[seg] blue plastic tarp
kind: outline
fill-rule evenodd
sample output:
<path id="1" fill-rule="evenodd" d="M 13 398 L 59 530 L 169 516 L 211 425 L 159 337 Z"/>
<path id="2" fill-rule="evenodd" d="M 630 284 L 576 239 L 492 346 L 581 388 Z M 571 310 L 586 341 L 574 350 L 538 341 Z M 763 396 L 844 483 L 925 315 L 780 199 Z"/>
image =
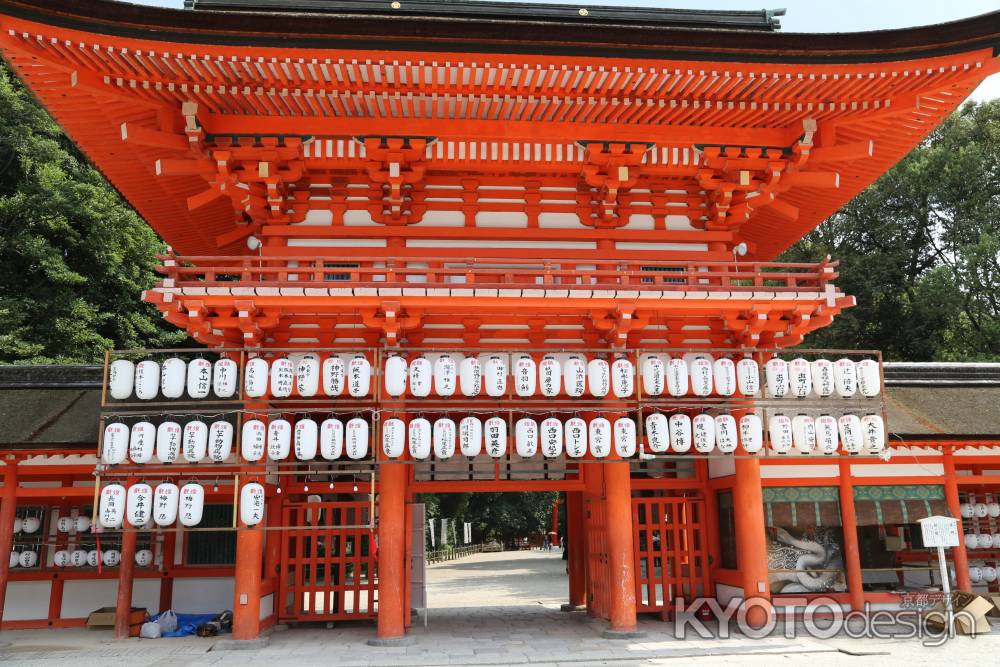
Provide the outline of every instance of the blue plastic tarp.
<path id="1" fill-rule="evenodd" d="M 178 623 L 176 631 L 162 633 L 161 637 L 179 637 L 195 635 L 198 627 L 199 626 L 216 618 L 219 614 L 184 614 L 174 612 Z M 159 613 L 151 618 L 152 621 L 157 621 L 163 613 Z"/>

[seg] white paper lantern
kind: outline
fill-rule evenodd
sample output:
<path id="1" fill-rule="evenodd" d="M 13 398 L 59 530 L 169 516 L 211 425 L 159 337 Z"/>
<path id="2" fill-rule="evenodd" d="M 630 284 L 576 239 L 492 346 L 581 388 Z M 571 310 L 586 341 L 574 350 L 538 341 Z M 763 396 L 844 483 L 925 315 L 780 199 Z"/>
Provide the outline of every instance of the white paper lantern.
<path id="1" fill-rule="evenodd" d="M 113 549 L 103 551 L 102 556 L 102 561 L 105 566 L 112 567 L 117 567 L 120 563 L 121 558 L 120 551 Z"/>
<path id="2" fill-rule="evenodd" d="M 179 398 L 183 396 L 186 382 L 186 363 L 180 358 L 175 357 L 164 360 L 161 369 L 161 382 L 160 391 L 164 398 L 173 399 Z"/>
<path id="3" fill-rule="evenodd" d="M 737 384 L 740 394 L 744 396 L 754 396 L 759 392 L 760 386 L 760 373 L 758 363 L 753 359 L 745 356 L 736 363 Z"/>
<path id="4" fill-rule="evenodd" d="M 660 413 L 652 413 L 647 416 L 645 422 L 645 433 L 647 440 L 647 444 L 651 452 L 656 453 L 663 453 L 669 450 L 669 430 L 668 420 L 666 416 Z"/>
<path id="5" fill-rule="evenodd" d="M 368 455 L 369 439 L 369 424 L 363 419 L 355 417 L 349 420 L 346 426 L 346 447 L 348 458 L 352 460 L 359 460 L 364 458 Z"/>
<path id="6" fill-rule="evenodd" d="M 605 418 L 598 417 L 590 421 L 588 431 L 588 437 L 592 456 L 596 458 L 605 458 L 610 454 L 612 443 L 613 431 L 611 423 Z"/>
<path id="7" fill-rule="evenodd" d="M 689 364 L 689 373 L 692 391 L 696 397 L 708 397 L 712 392 L 713 386 L 713 367 L 711 358 L 702 356 L 698 356 L 691 360 Z"/>
<path id="8" fill-rule="evenodd" d="M 231 398 L 236 394 L 238 377 L 238 364 L 234 360 L 226 358 L 220 358 L 213 364 L 212 379 L 212 388 L 214 393 L 218 398 L 225 399 Z"/>
<path id="9" fill-rule="evenodd" d="M 506 454 L 507 446 L 507 424 L 505 420 L 499 417 L 491 417 L 484 421 L 484 444 L 488 455 L 493 458 L 501 458 Z"/>
<path id="10" fill-rule="evenodd" d="M 296 391 L 299 396 L 305 398 L 309 398 L 314 396 L 318 393 L 321 376 L 320 363 L 318 355 L 311 353 L 306 353 L 298 362 L 295 369 L 295 379 Z"/>
<path id="11" fill-rule="evenodd" d="M 226 461 L 230 455 L 232 450 L 234 431 L 233 425 L 228 422 L 220 420 L 212 423 L 209 427 L 208 440 L 208 457 L 213 462 L 220 463 Z"/>
<path id="12" fill-rule="evenodd" d="M 682 358 L 677 357 L 669 359 L 666 365 L 666 378 L 667 390 L 672 397 L 683 397 L 688 393 L 690 382 L 687 363 Z"/>
<path id="13" fill-rule="evenodd" d="M 988 516 L 992 518 L 1000 517 L 1000 503 L 992 502 L 988 504 Z"/>
<path id="14" fill-rule="evenodd" d="M 140 549 L 135 552 L 135 563 L 140 567 L 149 567 L 153 562 L 153 552 L 148 549 Z"/>
<path id="15" fill-rule="evenodd" d="M 344 360 L 334 354 L 324 359 L 322 366 L 322 378 L 323 392 L 326 396 L 334 398 L 342 395 L 344 390 L 346 374 Z"/>
<path id="16" fill-rule="evenodd" d="M 586 384 L 587 366 L 585 360 L 577 355 L 571 355 L 563 365 L 563 376 L 565 391 L 568 396 L 572 398 L 577 398 L 582 396 L 586 389 Z"/>
<path id="17" fill-rule="evenodd" d="M 194 483 L 188 483 L 181 487 L 179 491 L 179 507 L 178 511 L 180 524 L 186 527 L 194 527 L 202 522 L 205 500 L 205 494 L 204 489 L 201 485 Z"/>
<path id="18" fill-rule="evenodd" d="M 541 421 L 539 426 L 540 446 L 544 457 L 550 459 L 558 457 L 562 453 L 564 440 L 563 425 L 559 419 L 553 417 L 549 417 Z"/>
<path id="19" fill-rule="evenodd" d="M 438 396 L 445 397 L 450 397 L 454 395 L 457 383 L 457 365 L 454 359 L 449 355 L 443 354 L 435 361 L 433 371 L 435 391 Z"/>
<path id="20" fill-rule="evenodd" d="M 648 355 L 643 360 L 641 366 L 642 384 L 643 392 L 648 396 L 653 397 L 657 397 L 663 394 L 666 382 L 666 371 L 664 362 L 658 355 Z"/>
<path id="21" fill-rule="evenodd" d="M 413 397 L 420 398 L 424 398 L 430 395 L 433 382 L 433 368 L 431 363 L 425 356 L 419 356 L 410 363 L 408 368 L 410 392 Z"/>
<path id="22" fill-rule="evenodd" d="M 269 459 L 273 461 L 281 461 L 287 459 L 290 453 L 292 432 L 292 428 L 290 422 L 282 418 L 270 420 L 268 425 L 267 438 L 267 454 Z"/>
<path id="23" fill-rule="evenodd" d="M 587 382 L 591 396 L 598 398 L 602 398 L 606 396 L 610 389 L 610 367 L 607 361 L 603 359 L 596 358 L 589 361 L 587 367 Z"/>
<path id="24" fill-rule="evenodd" d="M 18 567 L 19 563 L 19 558 L 20 556 L 19 552 L 12 550 L 9 555 L 9 568 L 14 568 Z"/>
<path id="25" fill-rule="evenodd" d="M 38 562 L 38 553 L 32 550 L 27 550 L 21 552 L 18 558 L 18 563 L 21 568 L 33 568 L 37 566 Z"/>
<path id="26" fill-rule="evenodd" d="M 78 515 L 74 521 L 74 528 L 77 533 L 85 533 L 89 531 L 92 523 L 90 517 L 80 514 L 82 515 Z"/>
<path id="27" fill-rule="evenodd" d="M 245 484 L 240 492 L 240 497 L 239 508 L 241 521 L 248 526 L 253 526 L 258 524 L 263 520 L 264 516 L 266 501 L 264 487 L 260 484 L 254 482 Z"/>
<path id="28" fill-rule="evenodd" d="M 692 420 L 693 446 L 695 450 L 700 453 L 711 453 L 715 448 L 716 442 L 715 421 L 712 416 L 705 414 L 700 414 L 695 416 Z"/>
<path id="29" fill-rule="evenodd" d="M 173 524 L 177 518 L 180 496 L 178 486 L 172 483 L 161 483 L 155 488 L 153 496 L 154 505 L 152 514 L 154 523 L 159 526 L 168 526 Z"/>
<path id="30" fill-rule="evenodd" d="M 207 453 L 208 433 L 208 427 L 204 422 L 197 420 L 186 422 L 183 433 L 183 455 L 185 460 L 189 462 L 199 462 L 204 459 Z"/>
<path id="31" fill-rule="evenodd" d="M 684 453 L 689 452 L 693 444 L 692 423 L 690 418 L 687 414 L 679 413 L 671 416 L 668 421 L 670 442 L 671 450 L 677 453 Z"/>
<path id="32" fill-rule="evenodd" d="M 848 398 L 853 397 L 857 389 L 857 374 L 856 365 L 854 361 L 848 358 L 841 358 L 834 365 L 834 382 L 837 394 L 843 398 Z"/>
<path id="33" fill-rule="evenodd" d="M 128 488 L 126 500 L 126 518 L 132 526 L 141 527 L 150 522 L 153 490 L 148 484 L 140 483 L 132 485 Z"/>
<path id="34" fill-rule="evenodd" d="M 437 459 L 446 460 L 454 456 L 456 449 L 456 426 L 453 420 L 449 418 L 438 418 L 433 425 L 433 444 L 434 454 Z"/>
<path id="35" fill-rule="evenodd" d="M 795 398 L 802 399 L 807 398 L 812 389 L 811 365 L 806 359 L 799 357 L 794 359 L 788 364 L 789 382 L 789 388 L 791 396 Z"/>
<path id="36" fill-rule="evenodd" d="M 92 567 L 97 567 L 100 562 L 101 558 L 101 552 L 95 549 L 93 549 L 86 552 L 86 562 L 87 566 Z"/>
<path id="37" fill-rule="evenodd" d="M 980 567 L 976 566 L 969 566 L 969 576 L 971 583 L 976 584 L 980 583 L 982 579 L 982 571 Z"/>
<path id="38" fill-rule="evenodd" d="M 415 418 L 410 421 L 408 433 L 408 442 L 409 454 L 412 459 L 421 460 L 425 460 L 429 458 L 432 450 L 432 428 L 430 422 L 424 418 Z"/>
<path id="39" fill-rule="evenodd" d="M 82 567 L 86 565 L 87 561 L 87 552 L 83 550 L 73 550 L 70 554 L 70 566 L 75 567 Z"/>
<path id="40" fill-rule="evenodd" d="M 744 449 L 747 453 L 754 454 L 760 452 L 763 446 L 763 425 L 759 416 L 751 413 L 742 416 L 739 421 L 740 441 Z"/>
<path id="41" fill-rule="evenodd" d="M 363 398 L 369 395 L 371 382 L 371 365 L 368 359 L 362 354 L 357 354 L 350 361 L 347 368 L 347 374 L 348 390 L 351 397 L 356 398 Z"/>
<path id="42" fill-rule="evenodd" d="M 982 566 L 982 573 L 983 581 L 987 583 L 993 583 L 997 581 L 998 577 L 998 573 L 996 568 L 992 566 Z"/>
<path id="43" fill-rule="evenodd" d="M 116 400 L 124 400 L 130 398 L 134 389 L 136 367 L 132 361 L 124 359 L 118 359 L 111 363 L 109 369 L 109 393 L 112 398 Z"/>
<path id="44" fill-rule="evenodd" d="M 486 362 L 483 374 L 483 380 L 486 386 L 487 395 L 491 397 L 502 397 L 506 393 L 507 373 L 506 363 L 503 357 L 496 355 L 492 355 Z"/>
<path id="45" fill-rule="evenodd" d="M 616 419 L 613 425 L 613 433 L 615 452 L 618 457 L 623 458 L 631 458 L 636 454 L 637 448 L 637 442 L 636 425 L 633 419 L 626 417 L 621 417 Z"/>
<path id="46" fill-rule="evenodd" d="M 156 457 L 159 462 L 169 464 L 174 463 L 179 456 L 182 444 L 182 436 L 183 430 L 179 423 L 171 421 L 164 421 L 157 427 L 156 436 Z"/>
<path id="47" fill-rule="evenodd" d="M 69 516 L 63 516 L 58 518 L 57 523 L 57 531 L 63 533 L 67 533 L 74 528 L 75 522 L 74 518 Z"/>
<path id="48" fill-rule="evenodd" d="M 461 391 L 464 396 L 471 397 L 478 396 L 481 391 L 482 385 L 482 365 L 477 357 L 471 356 L 463 358 L 459 365 L 459 382 Z"/>
<path id="49" fill-rule="evenodd" d="M 105 464 L 114 465 L 124 463 L 129 450 L 130 430 L 128 426 L 119 422 L 113 422 L 106 425 L 103 436 L 102 445 L 102 460 Z"/>
<path id="50" fill-rule="evenodd" d="M 286 398 L 290 396 L 294 385 L 295 366 L 291 360 L 285 357 L 281 357 L 273 360 L 270 367 L 270 390 L 272 398 Z"/>
<path id="51" fill-rule="evenodd" d="M 864 359 L 856 363 L 856 371 L 858 386 L 863 396 L 867 398 L 872 398 L 878 396 L 881 391 L 881 380 L 879 366 L 878 362 L 872 359 Z"/>
<path id="52" fill-rule="evenodd" d="M 54 566 L 62 568 L 71 566 L 70 553 L 68 550 L 59 550 L 54 553 L 53 562 Z"/>
<path id="53" fill-rule="evenodd" d="M 967 519 L 974 517 L 974 509 L 972 503 L 962 503 L 960 506 L 960 513 L 962 517 Z"/>
<path id="54" fill-rule="evenodd" d="M 566 455 L 572 458 L 581 458 L 586 455 L 588 448 L 588 424 L 581 418 L 577 417 L 573 417 L 565 421 L 564 428 L 564 443 Z"/>
<path id="55" fill-rule="evenodd" d="M 22 521 L 22 532 L 26 534 L 33 534 L 38 531 L 41 525 L 41 522 L 39 518 L 35 516 L 27 516 Z M 124 498 L 124 491 L 123 496 Z"/>
<path id="56" fill-rule="evenodd" d="M 253 398 L 259 398 L 265 396 L 267 393 L 269 374 L 268 362 L 264 359 L 260 357 L 255 357 L 247 361 L 244 373 L 244 392 L 246 397 Z"/>
<path id="57" fill-rule="evenodd" d="M 538 445 L 538 426 L 534 419 L 527 418 L 522 418 L 515 423 L 515 448 L 517 455 L 523 458 L 531 458 L 537 453 Z"/>
<path id="58" fill-rule="evenodd" d="M 397 459 L 403 455 L 405 446 L 406 436 L 406 427 L 404 422 L 398 418 L 390 418 L 382 423 L 382 449 L 385 456 L 391 459 Z"/>
<path id="59" fill-rule="evenodd" d="M 765 378 L 769 395 L 774 398 L 783 398 L 788 395 L 789 386 L 788 363 L 779 357 L 772 357 L 765 365 Z"/>
<path id="60" fill-rule="evenodd" d="M 531 397 L 535 394 L 537 386 L 538 372 L 535 362 L 529 354 L 522 354 L 516 360 L 513 365 L 514 386 L 516 394 L 521 397 Z"/>
<path id="61" fill-rule="evenodd" d="M 963 542 L 967 549 L 976 549 L 978 545 L 977 535 L 973 533 L 966 533 L 963 538 Z"/>
<path id="62" fill-rule="evenodd" d="M 152 360 L 144 360 L 135 365 L 135 379 L 134 384 L 136 397 L 140 400 L 153 400 L 158 396 L 160 384 L 160 367 L 158 363 Z"/>
<path id="63" fill-rule="evenodd" d="M 886 435 L 884 421 L 880 415 L 872 414 L 868 414 L 861 418 L 861 422 L 862 436 L 865 450 L 871 453 L 879 453 L 885 448 L 886 442 Z"/>
<path id="64" fill-rule="evenodd" d="M 715 416 L 716 444 L 717 448 L 721 453 L 728 454 L 736 451 L 738 444 L 738 427 L 735 419 L 732 415 L 726 414 Z"/>
<path id="65" fill-rule="evenodd" d="M 635 372 L 634 367 L 631 361 L 624 357 L 620 357 L 615 360 L 611 366 L 611 384 L 614 395 L 618 398 L 626 398 L 631 397 L 634 391 L 634 380 Z"/>
<path id="66" fill-rule="evenodd" d="M 245 461 L 252 462 L 260 461 L 263 457 L 265 453 L 267 445 L 267 426 L 260 420 L 256 419 L 252 419 L 245 422 L 242 427 L 241 438 L 241 453 L 242 457 Z"/>
<path id="67" fill-rule="evenodd" d="M 826 359 L 815 359 L 810 364 L 811 377 L 814 393 L 820 398 L 827 398 L 832 395 L 835 389 L 834 372 L 834 366 L 832 362 Z"/>
<path id="68" fill-rule="evenodd" d="M 836 419 L 829 415 L 822 415 L 815 420 L 816 438 L 817 449 L 825 455 L 831 455 L 837 452 L 839 444 L 839 427 Z"/>
<path id="69" fill-rule="evenodd" d="M 474 457 L 480 454 L 482 450 L 483 436 L 483 423 L 478 417 L 470 416 L 462 419 L 459 426 L 459 434 L 460 448 L 462 455 L 469 457 Z"/>
<path id="70" fill-rule="evenodd" d="M 294 429 L 294 450 L 296 459 L 302 461 L 310 461 L 316 458 L 318 447 L 318 432 L 319 430 L 317 422 L 310 418 L 305 418 L 296 422 Z"/>
<path id="71" fill-rule="evenodd" d="M 856 454 L 860 452 L 863 445 L 861 420 L 855 415 L 842 415 L 838 420 L 838 427 L 840 439 L 845 451 L 851 454 Z"/>
<path id="72" fill-rule="evenodd" d="M 992 535 L 988 534 L 979 534 L 977 537 L 977 544 L 978 548 L 983 549 L 989 549 L 993 547 Z"/>
<path id="73" fill-rule="evenodd" d="M 814 419 L 807 415 L 799 414 L 792 418 L 792 435 L 794 448 L 798 451 L 804 453 L 812 453 L 816 448 L 816 428 Z"/>
<path id="74" fill-rule="evenodd" d="M 980 502 L 973 505 L 975 517 L 980 518 L 986 518 L 988 515 L 988 506 L 984 503 Z"/>
<path id="75" fill-rule="evenodd" d="M 768 426 L 770 443 L 772 451 L 778 454 L 786 454 L 791 450 L 793 443 L 793 439 L 791 419 L 785 415 L 780 414 L 776 414 L 769 417 Z"/>
<path id="76" fill-rule="evenodd" d="M 129 457 L 134 463 L 141 464 L 147 463 L 152 460 L 156 439 L 156 427 L 151 423 L 147 421 L 144 421 L 135 423 L 131 428 L 129 442 Z"/>
<path id="77" fill-rule="evenodd" d="M 715 390 L 717 394 L 724 397 L 728 397 L 734 395 L 737 386 L 736 373 L 736 365 L 731 359 L 725 358 L 718 358 L 713 363 L 713 378 Z"/>
<path id="78" fill-rule="evenodd" d="M 405 394 L 408 374 L 407 362 L 402 356 L 394 354 L 386 360 L 384 372 L 384 387 L 387 394 L 392 397 L 398 397 Z"/>
<path id="79" fill-rule="evenodd" d="M 337 460 L 342 456 L 344 443 L 344 424 L 339 420 L 335 418 L 328 418 L 321 423 L 320 430 L 320 455 L 325 460 Z"/>
<path id="80" fill-rule="evenodd" d="M 561 388 L 561 369 L 559 361 L 553 355 L 546 355 L 539 365 L 538 369 L 541 394 L 546 397 L 553 397 L 559 395 Z"/>
<path id="81" fill-rule="evenodd" d="M 194 399 L 203 399 L 207 397 L 212 387 L 212 363 L 206 359 L 202 358 L 196 358 L 187 364 L 186 386 L 188 395 Z"/>
<path id="82" fill-rule="evenodd" d="M 23 523 L 21 517 L 15 516 L 13 524 L 13 534 L 19 534 L 22 530 Z"/>

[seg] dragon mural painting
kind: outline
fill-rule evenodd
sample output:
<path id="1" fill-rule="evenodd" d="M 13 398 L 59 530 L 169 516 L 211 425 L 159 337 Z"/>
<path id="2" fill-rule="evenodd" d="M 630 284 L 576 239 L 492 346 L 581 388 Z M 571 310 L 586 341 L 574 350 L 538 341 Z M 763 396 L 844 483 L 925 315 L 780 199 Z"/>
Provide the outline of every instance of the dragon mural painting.
<path id="1" fill-rule="evenodd" d="M 846 591 L 846 584 L 839 527 L 819 528 L 798 531 L 797 536 L 784 527 L 776 527 L 768 532 L 768 554 L 771 589 L 773 593 L 818 593 Z"/>

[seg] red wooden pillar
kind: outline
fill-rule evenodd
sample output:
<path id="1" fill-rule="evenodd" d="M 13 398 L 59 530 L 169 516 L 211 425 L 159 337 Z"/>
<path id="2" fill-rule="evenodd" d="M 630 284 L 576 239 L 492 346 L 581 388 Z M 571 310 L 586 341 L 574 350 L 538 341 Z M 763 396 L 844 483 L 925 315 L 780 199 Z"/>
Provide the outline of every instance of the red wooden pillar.
<path id="1" fill-rule="evenodd" d="M 856 510 L 854 502 L 853 485 L 851 477 L 851 466 L 849 460 L 841 458 L 839 474 L 839 496 L 841 511 L 844 553 L 843 551 L 848 591 L 852 610 L 863 611 L 864 607 L 864 598 L 857 527 Z"/>
<path id="2" fill-rule="evenodd" d="M 738 558 L 748 622 L 756 627 L 762 627 L 770 621 L 771 615 L 765 519 L 759 459 L 749 455 L 741 448 L 735 462 L 734 504 Z"/>
<path id="3" fill-rule="evenodd" d="M 566 542 L 568 574 L 568 604 L 562 606 L 563 611 L 570 611 L 582 608 L 586 603 L 586 555 L 587 547 L 584 532 L 584 505 L 582 492 L 567 492 L 566 509 L 566 517 L 567 531 Z"/>
<path id="4" fill-rule="evenodd" d="M 405 506 L 408 466 L 398 463 L 382 463 L 379 468 L 378 491 L 378 596 L 377 636 L 368 643 L 377 646 L 396 645 L 406 642 L 405 628 L 406 570 L 405 554 L 406 518 Z"/>
<path id="5" fill-rule="evenodd" d="M 235 581 L 232 636 L 233 640 L 242 641 L 258 639 L 260 631 L 260 606 L 264 536 L 263 524 L 248 526 L 239 520 L 236 545 Z M 261 481 L 259 477 L 250 477 L 240 482 L 244 484 Z"/>
<path id="6" fill-rule="evenodd" d="M 952 447 L 943 446 L 943 460 L 945 477 L 944 482 L 945 498 L 952 516 L 961 522 L 960 502 Z M 971 591 L 971 583 L 969 575 L 968 557 L 964 541 L 960 540 L 958 546 L 951 549 L 956 578 L 956 589 L 962 591 Z"/>
<path id="7" fill-rule="evenodd" d="M 18 483 L 17 459 L 10 459 L 5 462 L 4 469 L 4 484 L 2 496 L 0 496 L 0 622 L 3 617 L 5 596 L 9 577 L 9 556 L 13 544 L 14 522 L 16 515 L 16 495 Z"/>
<path id="8" fill-rule="evenodd" d="M 629 638 L 639 636 L 636 627 L 636 592 L 634 566 L 633 525 L 631 492 L 630 467 L 628 461 L 610 461 L 603 464 L 606 504 L 606 522 L 610 591 L 609 627 L 603 635 L 609 638 Z"/>
<path id="9" fill-rule="evenodd" d="M 553 503 L 552 516 L 552 523 L 550 539 L 550 545 L 554 547 L 559 547 L 559 511 L 560 499 L 558 496 Z"/>
<path id="10" fill-rule="evenodd" d="M 132 603 L 133 587 L 137 538 L 137 529 L 130 524 L 127 518 L 122 523 L 121 545 L 115 621 L 115 640 L 127 639 L 129 635 L 129 626 Z M 129 488 L 139 480 L 133 477 L 128 477 L 125 482 L 125 489 Z"/>
<path id="11" fill-rule="evenodd" d="M 587 564 L 585 568 L 585 592 L 588 615 L 596 618 L 601 616 L 594 595 L 599 577 L 608 576 L 599 565 L 591 560 L 591 539 L 599 537 L 592 512 L 596 510 L 595 505 L 603 505 L 603 488 L 604 484 L 603 465 L 597 463 L 581 464 L 584 469 L 584 502 L 584 514 L 585 528 L 583 532 L 584 537 L 585 557 Z"/>

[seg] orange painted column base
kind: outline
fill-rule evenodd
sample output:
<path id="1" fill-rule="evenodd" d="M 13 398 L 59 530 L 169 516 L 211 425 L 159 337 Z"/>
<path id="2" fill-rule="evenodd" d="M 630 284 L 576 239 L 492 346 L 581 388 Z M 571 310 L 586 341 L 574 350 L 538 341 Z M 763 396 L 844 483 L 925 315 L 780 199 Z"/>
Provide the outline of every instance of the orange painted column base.
<path id="1" fill-rule="evenodd" d="M 945 447 L 943 451 L 943 459 L 945 478 L 944 486 L 945 498 L 950 512 L 953 517 L 961 521 L 960 500 L 956 476 L 953 452 L 950 447 Z M 971 582 L 969 574 L 968 557 L 964 541 L 960 540 L 958 546 L 951 548 L 952 561 L 955 569 L 955 588 L 960 591 L 971 591 Z M 959 531 L 961 534 L 961 524 L 959 524 Z"/>
<path id="2" fill-rule="evenodd" d="M 603 464 L 606 505 L 607 550 L 609 569 L 610 596 L 609 605 L 609 627 L 604 633 L 605 638 L 635 638 L 644 634 L 637 631 L 635 574 L 634 569 L 633 532 L 630 468 L 628 461 L 612 461 Z"/>
<path id="3" fill-rule="evenodd" d="M 405 588 L 407 584 L 405 556 L 406 517 L 405 504 L 408 473 L 407 466 L 399 463 L 382 463 L 379 468 L 378 493 L 378 595 L 377 637 L 368 641 L 369 646 L 397 646 L 413 640 L 405 634 Z"/>
<path id="4" fill-rule="evenodd" d="M 850 462 L 844 458 L 840 462 L 839 496 L 842 521 L 842 538 L 844 549 L 843 553 L 847 584 L 851 607 L 855 611 L 864 611 L 864 597 L 859 544 L 857 532 L 857 522 Z"/>
<path id="5" fill-rule="evenodd" d="M 586 607 L 586 539 L 583 532 L 585 523 L 583 514 L 584 508 L 582 492 L 567 492 L 567 499 L 565 508 L 567 532 L 566 540 L 568 577 L 568 603 L 562 606 L 563 611 L 572 611 Z"/>
<path id="6" fill-rule="evenodd" d="M 263 555 L 265 535 L 262 524 L 248 526 L 240 520 L 236 543 L 235 577 L 232 640 L 237 641 L 251 641 L 259 638 L 261 625 L 260 612 Z M 247 477 L 241 484 L 262 481 L 257 477 Z"/>
<path id="7" fill-rule="evenodd" d="M 115 640 L 127 639 L 130 635 L 130 616 L 132 605 L 133 586 L 137 537 L 136 528 L 126 525 L 122 534 L 121 555 L 119 570 L 115 623 Z"/>
<path id="8" fill-rule="evenodd" d="M 749 456 L 741 449 L 735 463 L 735 477 L 734 500 L 738 561 L 744 593 L 744 602 L 747 622 L 754 627 L 765 627 L 773 618 L 773 609 L 770 598 L 766 528 L 759 460 Z"/>

